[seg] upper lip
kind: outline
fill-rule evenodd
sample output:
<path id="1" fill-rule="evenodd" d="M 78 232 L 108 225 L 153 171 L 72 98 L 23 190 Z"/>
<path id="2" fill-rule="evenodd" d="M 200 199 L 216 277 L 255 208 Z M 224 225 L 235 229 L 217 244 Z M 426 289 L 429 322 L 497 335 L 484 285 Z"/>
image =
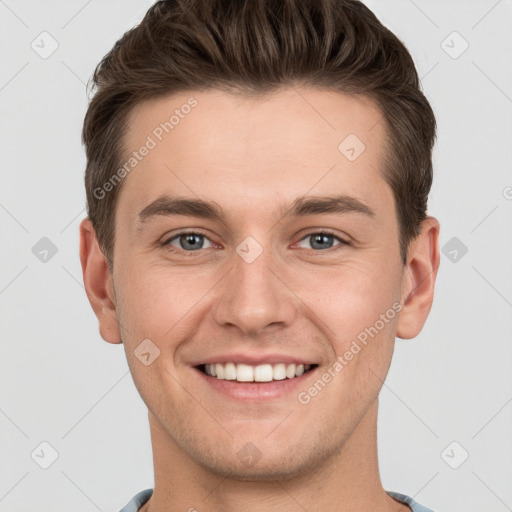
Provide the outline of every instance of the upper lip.
<path id="1" fill-rule="evenodd" d="M 229 354 L 221 354 L 203 359 L 192 363 L 192 366 L 198 366 L 206 364 L 225 364 L 230 362 L 235 363 L 240 363 L 255 366 L 265 364 L 279 364 L 279 363 L 300 365 L 301 364 L 317 364 L 317 362 L 311 359 L 298 357 L 297 355 L 281 354 L 276 353 L 262 354 L 231 353 Z"/>

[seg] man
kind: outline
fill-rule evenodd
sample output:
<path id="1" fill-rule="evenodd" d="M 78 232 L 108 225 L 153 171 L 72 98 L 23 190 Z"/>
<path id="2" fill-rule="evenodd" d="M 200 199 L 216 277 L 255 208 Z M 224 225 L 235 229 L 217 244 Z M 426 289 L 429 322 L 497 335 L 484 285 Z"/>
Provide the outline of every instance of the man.
<path id="1" fill-rule="evenodd" d="M 101 336 L 109 343 L 123 343 L 134 382 L 148 408 L 154 462 L 155 486 L 136 495 L 122 512 L 223 511 L 429 511 L 408 496 L 383 489 L 378 468 L 376 436 L 378 397 L 390 364 L 396 336 L 409 340 L 419 334 L 430 311 L 439 260 L 439 222 L 425 213 L 431 183 L 435 117 L 422 92 L 412 59 L 400 41 L 357 0 L 239 0 L 168 0 L 153 5 L 139 26 L 127 32 L 95 70 L 96 91 L 85 118 L 83 134 L 87 157 L 86 181 L 88 217 L 81 222 L 81 260 L 86 293 L 98 318 Z"/>

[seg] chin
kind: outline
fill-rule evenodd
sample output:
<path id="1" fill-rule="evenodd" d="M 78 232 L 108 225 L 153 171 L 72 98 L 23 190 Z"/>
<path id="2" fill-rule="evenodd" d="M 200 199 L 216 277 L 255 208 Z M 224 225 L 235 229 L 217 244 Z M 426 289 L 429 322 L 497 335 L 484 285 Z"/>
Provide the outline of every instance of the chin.
<path id="1" fill-rule="evenodd" d="M 322 455 L 316 450 L 307 451 L 303 446 L 299 448 L 291 446 L 283 450 L 283 444 L 278 452 L 271 455 L 265 455 L 264 450 L 260 451 L 249 442 L 242 449 L 237 451 L 230 457 L 220 455 L 216 457 L 212 454 L 208 459 L 201 457 L 197 462 L 208 471 L 230 479 L 242 481 L 269 482 L 277 480 L 287 480 L 296 479 L 311 474 L 320 463 Z"/>

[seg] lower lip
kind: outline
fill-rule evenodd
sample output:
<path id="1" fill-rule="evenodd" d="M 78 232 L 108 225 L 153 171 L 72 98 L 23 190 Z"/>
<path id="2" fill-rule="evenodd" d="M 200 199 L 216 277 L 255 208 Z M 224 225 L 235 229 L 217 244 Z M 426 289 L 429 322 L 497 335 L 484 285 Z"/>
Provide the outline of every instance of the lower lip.
<path id="1" fill-rule="evenodd" d="M 305 388 L 305 380 L 317 370 L 317 366 L 302 375 L 291 379 L 287 378 L 282 380 L 258 383 L 254 382 L 239 382 L 235 380 L 227 380 L 209 376 L 197 368 L 192 368 L 198 373 L 205 383 L 215 390 L 226 395 L 230 396 L 239 400 L 256 401 L 265 401 L 282 397 L 301 388 Z"/>

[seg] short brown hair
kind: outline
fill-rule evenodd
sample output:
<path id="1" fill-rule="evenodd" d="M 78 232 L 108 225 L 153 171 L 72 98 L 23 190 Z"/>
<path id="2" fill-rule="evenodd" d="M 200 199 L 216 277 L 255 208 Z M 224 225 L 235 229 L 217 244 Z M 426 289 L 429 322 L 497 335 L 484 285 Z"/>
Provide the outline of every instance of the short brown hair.
<path id="1" fill-rule="evenodd" d="M 96 67 L 92 80 L 95 95 L 89 105 L 84 121 L 82 136 L 87 158 L 85 177 L 88 216 L 93 224 L 100 247 L 112 271 L 116 204 L 122 182 L 102 198 L 96 193 L 121 165 L 127 115 L 133 106 L 143 100 L 189 90 L 218 89 L 260 95 L 288 85 L 305 85 L 352 94 L 363 94 L 373 99 L 381 109 L 385 123 L 387 142 L 383 177 L 393 190 L 400 233 L 400 253 L 405 264 L 409 242 L 419 234 L 420 222 L 426 218 L 427 201 L 432 181 L 432 152 L 436 134 L 436 122 L 432 108 L 422 92 L 412 57 L 398 38 L 382 24 L 364 4 L 355 0 L 163 0 L 152 6 L 138 26 L 126 32 Z"/>

